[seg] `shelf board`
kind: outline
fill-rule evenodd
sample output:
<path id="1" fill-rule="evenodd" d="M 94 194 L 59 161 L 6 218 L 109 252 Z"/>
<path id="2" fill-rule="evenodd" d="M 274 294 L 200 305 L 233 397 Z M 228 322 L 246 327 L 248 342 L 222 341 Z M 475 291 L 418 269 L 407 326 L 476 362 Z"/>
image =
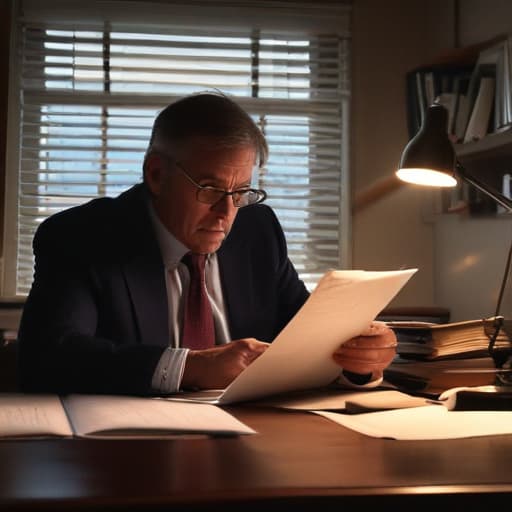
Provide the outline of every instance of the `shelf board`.
<path id="1" fill-rule="evenodd" d="M 460 144 L 456 144 L 455 148 L 457 156 L 466 159 L 488 158 L 489 156 L 496 157 L 506 154 L 512 157 L 512 127 L 504 131 L 487 135 L 483 138 L 477 141 Z M 488 154 L 492 151 L 492 155 Z"/>

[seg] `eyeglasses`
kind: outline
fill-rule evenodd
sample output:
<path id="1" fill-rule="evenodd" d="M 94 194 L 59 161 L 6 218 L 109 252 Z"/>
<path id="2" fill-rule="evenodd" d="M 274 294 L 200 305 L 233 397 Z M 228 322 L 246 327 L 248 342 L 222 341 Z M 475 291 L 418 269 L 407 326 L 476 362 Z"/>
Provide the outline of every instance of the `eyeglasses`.
<path id="1" fill-rule="evenodd" d="M 177 162 L 174 162 L 179 171 L 197 188 L 196 199 L 200 202 L 207 204 L 215 204 L 222 200 L 226 196 L 231 196 L 234 206 L 239 208 L 248 206 L 263 202 L 266 198 L 267 194 L 264 190 L 258 189 L 246 188 L 235 190 L 230 192 L 225 190 L 209 186 L 203 186 L 197 183 L 185 170 L 182 165 Z"/>

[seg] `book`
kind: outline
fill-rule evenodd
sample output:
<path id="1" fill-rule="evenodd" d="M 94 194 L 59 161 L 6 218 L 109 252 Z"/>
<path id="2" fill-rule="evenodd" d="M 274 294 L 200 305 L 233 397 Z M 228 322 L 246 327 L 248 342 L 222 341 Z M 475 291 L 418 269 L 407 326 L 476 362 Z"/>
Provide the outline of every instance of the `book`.
<path id="1" fill-rule="evenodd" d="M 222 409 L 214 405 L 206 404 L 170 402 L 159 398 L 104 395 L 70 395 L 61 397 L 56 395 L 42 394 L 0 393 L 0 438 L 52 437 L 103 438 L 164 438 L 187 434 L 227 435 L 252 434 L 256 432 Z"/>
<path id="2" fill-rule="evenodd" d="M 444 92 L 436 97 L 434 103 L 441 105 L 445 107 L 448 113 L 448 121 L 447 125 L 448 129 L 448 135 L 454 134 L 454 119 L 456 110 L 457 102 L 457 97 L 456 93 L 450 92 Z"/>
<path id="3" fill-rule="evenodd" d="M 423 392 L 435 396 L 439 391 L 451 388 L 454 384 L 467 386 L 484 385 L 494 384 L 499 373 L 491 356 L 456 358 L 445 358 L 425 360 L 419 359 L 414 359 L 397 355 L 393 361 L 384 371 L 384 382 L 394 385 L 403 392 Z"/>
<path id="4" fill-rule="evenodd" d="M 422 121 L 421 114 L 421 106 L 417 91 L 417 81 L 415 72 L 410 72 L 406 74 L 406 86 L 407 108 L 407 126 L 410 139 L 417 133 L 421 126 Z"/>
<path id="5" fill-rule="evenodd" d="M 503 81 L 502 95 L 503 117 L 503 126 L 510 126 L 512 123 L 512 35 L 509 35 L 504 44 L 503 55 L 504 53 L 503 62 L 503 73 L 502 77 Z"/>
<path id="6" fill-rule="evenodd" d="M 492 332 L 494 318 L 481 319 L 439 324 L 420 322 L 386 322 L 395 332 L 398 342 L 397 353 L 402 356 L 428 360 L 455 357 L 482 357 L 488 355 L 489 338 L 488 333 Z M 512 349 L 511 341 L 506 331 L 500 328 L 495 344 L 495 349 Z"/>
<path id="7" fill-rule="evenodd" d="M 418 100 L 420 116 L 420 125 L 422 124 L 425 118 L 426 110 L 429 107 L 428 102 L 424 77 L 425 71 L 416 71 L 416 82 L 417 90 L 416 92 Z"/>
<path id="8" fill-rule="evenodd" d="M 392 271 L 335 270 L 325 273 L 305 303 L 264 352 L 248 366 L 223 390 L 208 390 L 204 392 L 180 393 L 173 397 L 177 400 L 201 400 L 212 403 L 225 404 L 246 401 L 286 392 L 323 387 L 334 381 L 339 375 L 340 369 L 332 357 L 333 352 L 343 343 L 363 332 L 417 271 L 417 268 Z"/>
<path id="9" fill-rule="evenodd" d="M 495 77 L 483 76 L 480 79 L 478 90 L 468 123 L 464 137 L 464 142 L 469 142 L 481 139 L 489 132 L 489 126 L 491 118 L 491 114 L 494 110 L 495 88 Z"/>
<path id="10" fill-rule="evenodd" d="M 469 99 L 467 93 L 459 93 L 457 101 L 458 101 L 456 110 L 455 119 L 454 134 L 454 138 L 456 142 L 462 142 L 464 138 L 465 133 L 466 125 L 469 115 Z"/>
<path id="11" fill-rule="evenodd" d="M 509 127 L 512 122 L 512 114 L 510 98 L 510 36 L 508 38 L 500 41 L 489 48 L 482 51 L 480 60 L 489 63 L 495 64 L 495 93 L 494 118 L 493 131 L 497 132 Z"/>
<path id="12" fill-rule="evenodd" d="M 414 136 L 420 128 L 423 120 L 426 108 L 436 101 L 436 99 L 445 95 L 451 95 L 455 98 L 454 117 L 458 108 L 458 102 L 459 96 L 467 93 L 467 86 L 474 67 L 472 64 L 449 64 L 446 63 L 414 69 L 406 74 L 407 121 L 410 139 Z M 455 122 L 450 122 L 449 127 L 449 133 L 453 135 Z"/>

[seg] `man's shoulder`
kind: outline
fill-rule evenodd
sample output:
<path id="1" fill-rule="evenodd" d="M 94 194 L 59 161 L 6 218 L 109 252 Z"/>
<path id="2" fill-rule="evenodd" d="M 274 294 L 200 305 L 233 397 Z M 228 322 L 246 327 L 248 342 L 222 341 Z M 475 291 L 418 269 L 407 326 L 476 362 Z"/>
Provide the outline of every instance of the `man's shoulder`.
<path id="1" fill-rule="evenodd" d="M 274 211 L 270 206 L 263 204 L 259 204 L 240 209 L 238 213 L 229 235 L 225 243 L 226 247 L 232 247 L 239 246 L 240 243 L 252 248 L 257 247 L 269 247 L 282 244 L 284 239 L 284 234 L 280 223 Z"/>
<path id="2" fill-rule="evenodd" d="M 265 204 L 258 204 L 240 209 L 234 223 L 234 227 L 241 228 L 251 227 L 251 228 L 267 226 L 278 222 L 277 217 L 271 207 Z"/>
<path id="3" fill-rule="evenodd" d="M 116 197 L 106 197 L 96 198 L 54 214 L 44 220 L 40 225 L 37 231 L 37 238 L 59 239 L 64 243 L 77 240 L 84 241 L 92 238 L 97 239 L 103 237 L 107 238 L 129 222 L 127 215 L 134 215 L 133 206 L 142 199 L 142 191 L 139 184 Z"/>
<path id="4" fill-rule="evenodd" d="M 82 228 L 93 227 L 104 225 L 120 217 L 123 210 L 128 209 L 128 203 L 133 202 L 136 196 L 141 195 L 140 185 L 136 185 L 116 197 L 101 197 L 92 199 L 80 205 L 71 207 L 56 213 L 45 219 L 41 224 L 41 228 L 48 229 L 65 229 L 68 227 L 74 230 Z"/>

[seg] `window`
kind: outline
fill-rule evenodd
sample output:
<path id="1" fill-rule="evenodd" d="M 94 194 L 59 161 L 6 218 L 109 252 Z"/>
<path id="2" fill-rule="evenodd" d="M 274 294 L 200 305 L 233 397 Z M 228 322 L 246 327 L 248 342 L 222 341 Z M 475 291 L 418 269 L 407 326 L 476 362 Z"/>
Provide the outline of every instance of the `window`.
<path id="1" fill-rule="evenodd" d="M 346 265 L 348 222 L 346 148 L 349 89 L 349 10 L 345 3 L 327 7 L 321 3 L 290 2 L 291 7 L 283 8 L 283 2 L 223 2 L 214 11 L 208 2 L 192 2 L 188 8 L 168 2 L 89 1 L 84 11 L 79 2 L 38 1 L 18 1 L 13 73 L 20 88 L 12 92 L 7 187 L 4 295 L 25 295 L 29 291 L 33 275 L 32 238 L 39 223 L 53 213 L 101 195 L 115 195 L 141 180 L 142 161 L 154 118 L 161 108 L 183 95 L 202 90 L 217 89 L 235 98 L 253 117 L 267 137 L 271 154 L 267 165 L 255 179 L 269 193 L 267 203 L 273 207 L 285 230 L 291 259 L 310 289 L 325 270 Z M 222 10 L 236 3 L 239 7 L 236 23 Z M 148 5 L 153 6 L 153 17 L 145 21 Z"/>

